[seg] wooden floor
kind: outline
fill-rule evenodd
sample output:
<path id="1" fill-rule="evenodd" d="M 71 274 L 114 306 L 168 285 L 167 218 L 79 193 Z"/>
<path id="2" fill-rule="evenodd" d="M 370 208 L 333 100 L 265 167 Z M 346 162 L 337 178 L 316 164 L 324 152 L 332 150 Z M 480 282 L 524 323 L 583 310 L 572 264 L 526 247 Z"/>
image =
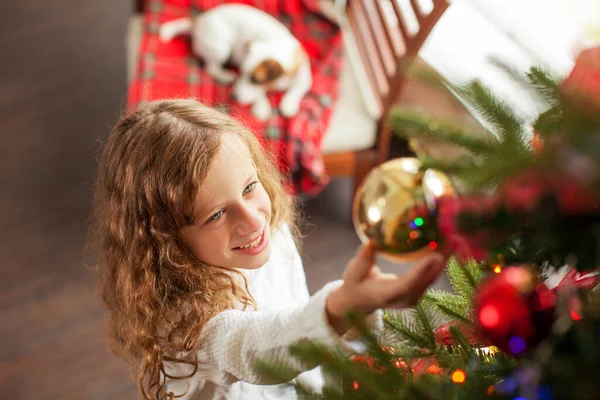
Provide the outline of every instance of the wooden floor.
<path id="1" fill-rule="evenodd" d="M 0 1 L 0 197 L 0 399 L 52 400 L 89 399 L 135 399 L 137 395 L 124 364 L 109 353 L 106 346 L 102 306 L 85 250 L 92 181 L 99 138 L 104 138 L 124 102 L 126 71 L 123 42 L 129 10 L 129 1 L 95 0 Z M 345 263 L 352 255 L 359 242 L 348 220 L 350 213 L 350 181 L 340 180 L 335 182 L 307 206 L 304 251 L 309 286 L 312 293 L 326 282 L 339 277 Z M 387 270 L 399 270 L 403 268 L 384 263 Z M 443 278 L 436 285 L 445 285 Z"/>

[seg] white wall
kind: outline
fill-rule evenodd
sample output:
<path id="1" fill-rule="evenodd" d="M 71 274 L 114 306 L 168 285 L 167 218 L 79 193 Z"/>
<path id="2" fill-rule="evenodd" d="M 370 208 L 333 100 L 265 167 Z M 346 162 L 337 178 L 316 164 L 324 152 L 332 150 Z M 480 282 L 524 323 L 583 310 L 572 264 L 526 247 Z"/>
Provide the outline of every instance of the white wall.
<path id="1" fill-rule="evenodd" d="M 600 0 L 546 0 L 547 3 L 551 5 L 562 15 L 575 23 L 578 27 L 587 27 L 593 25 L 600 25 Z"/>
<path id="2" fill-rule="evenodd" d="M 586 30 L 593 23 L 600 27 L 600 0 L 453 0 L 451 5 L 436 26 L 421 50 L 421 57 L 449 80 L 456 83 L 477 78 L 515 108 L 524 120 L 533 120 L 543 109 L 530 95 L 489 62 L 489 56 L 496 56 L 523 72 L 533 65 L 543 66 L 561 75 L 566 75 L 572 68 L 576 54 Z"/>

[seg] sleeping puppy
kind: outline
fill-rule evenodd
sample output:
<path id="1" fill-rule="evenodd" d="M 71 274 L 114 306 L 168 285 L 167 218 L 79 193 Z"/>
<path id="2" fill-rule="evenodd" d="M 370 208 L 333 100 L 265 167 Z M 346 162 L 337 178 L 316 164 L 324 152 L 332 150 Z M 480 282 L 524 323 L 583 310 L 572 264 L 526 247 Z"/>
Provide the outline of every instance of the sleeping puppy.
<path id="1" fill-rule="evenodd" d="M 169 21 L 160 27 L 160 40 L 167 41 L 180 34 L 191 33 L 193 52 L 204 61 L 207 72 L 222 83 L 235 83 L 233 90 L 234 95 L 241 104 L 252 104 L 252 112 L 260 120 L 267 120 L 271 115 L 271 106 L 266 95 L 268 90 L 284 91 L 280 106 L 281 115 L 291 117 L 297 113 L 301 99 L 309 90 L 312 84 L 312 79 L 309 59 L 299 42 L 284 25 L 268 14 L 256 8 L 240 4 L 224 4 L 202 13 L 194 19 L 186 18 Z M 239 68 L 239 76 L 223 67 L 229 61 Z"/>

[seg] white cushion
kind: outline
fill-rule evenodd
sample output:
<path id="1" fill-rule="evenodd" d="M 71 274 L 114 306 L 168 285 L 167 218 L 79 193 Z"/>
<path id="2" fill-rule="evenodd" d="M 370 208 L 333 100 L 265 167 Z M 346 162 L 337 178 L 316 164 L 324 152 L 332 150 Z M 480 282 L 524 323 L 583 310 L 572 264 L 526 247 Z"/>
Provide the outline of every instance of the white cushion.
<path id="1" fill-rule="evenodd" d="M 334 106 L 333 112 L 329 126 L 324 136 L 322 144 L 322 150 L 324 154 L 338 152 L 364 150 L 372 147 L 375 143 L 377 122 L 374 117 L 370 114 L 365 105 L 365 101 L 356 78 L 353 71 L 347 52 L 344 56 L 340 81 L 340 91 L 337 103 Z"/>
<path id="2" fill-rule="evenodd" d="M 339 98 L 334 107 L 329 127 L 325 133 L 322 144 L 322 150 L 324 154 L 338 152 L 364 150 L 370 148 L 375 144 L 377 123 L 375 112 L 367 107 L 367 102 L 364 98 L 364 88 L 360 84 L 355 75 L 363 72 L 358 65 L 353 65 L 356 61 L 356 51 L 350 38 L 346 40 L 347 32 L 344 32 L 345 50 L 341 74 Z M 137 65 L 143 29 L 143 20 L 141 15 L 137 14 L 132 16 L 129 21 L 126 39 L 127 63 L 127 78 L 129 82 L 133 79 Z"/>
<path id="3" fill-rule="evenodd" d="M 143 30 L 143 18 L 141 14 L 137 13 L 132 16 L 129 20 L 127 28 L 125 42 L 127 65 L 127 82 L 129 83 L 134 77 L 137 66 L 139 53 Z"/>

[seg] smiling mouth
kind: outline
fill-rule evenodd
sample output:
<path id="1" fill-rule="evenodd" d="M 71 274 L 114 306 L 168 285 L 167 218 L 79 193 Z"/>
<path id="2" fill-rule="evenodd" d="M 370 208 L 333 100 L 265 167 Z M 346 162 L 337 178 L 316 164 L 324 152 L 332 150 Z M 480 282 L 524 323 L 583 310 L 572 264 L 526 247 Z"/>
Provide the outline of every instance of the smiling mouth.
<path id="1" fill-rule="evenodd" d="M 264 228 L 263 231 L 258 238 L 247 244 L 243 246 L 236 247 L 235 249 L 244 249 L 256 247 L 261 241 L 262 238 L 264 234 Z"/>

